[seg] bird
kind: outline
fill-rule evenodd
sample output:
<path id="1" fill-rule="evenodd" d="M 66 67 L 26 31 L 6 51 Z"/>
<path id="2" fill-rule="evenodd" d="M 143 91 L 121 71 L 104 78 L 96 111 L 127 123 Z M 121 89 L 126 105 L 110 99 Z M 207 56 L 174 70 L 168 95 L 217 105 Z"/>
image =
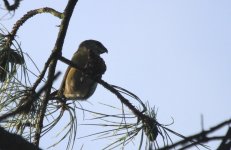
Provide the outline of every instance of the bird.
<path id="1" fill-rule="evenodd" d="M 74 63 L 79 67 L 78 69 L 73 67 L 69 66 L 68 67 L 65 74 L 63 78 L 63 80 L 59 89 L 56 93 L 58 93 L 58 97 L 63 97 L 67 100 L 86 100 L 90 97 L 92 96 L 96 89 L 98 83 L 97 83 L 95 79 L 101 79 L 102 75 L 105 73 L 106 69 L 106 65 L 104 61 L 100 56 L 100 55 L 104 53 L 108 53 L 108 51 L 103 44 L 96 40 L 85 40 L 80 44 L 78 49 L 77 50 L 74 54 L 71 60 Z"/>

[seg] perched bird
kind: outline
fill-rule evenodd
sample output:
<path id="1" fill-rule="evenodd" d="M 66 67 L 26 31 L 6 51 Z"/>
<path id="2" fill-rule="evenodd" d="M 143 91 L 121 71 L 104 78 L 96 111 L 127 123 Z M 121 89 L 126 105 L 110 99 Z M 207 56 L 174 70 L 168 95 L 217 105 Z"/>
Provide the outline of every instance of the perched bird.
<path id="1" fill-rule="evenodd" d="M 77 69 L 69 66 L 67 69 L 60 87 L 58 94 L 63 96 L 67 99 L 80 100 L 85 100 L 89 98 L 94 92 L 97 86 L 97 82 L 93 79 L 101 79 L 102 76 L 106 70 L 106 66 L 104 60 L 99 55 L 109 51 L 98 41 L 94 40 L 87 40 L 85 41 L 84 41 L 80 44 L 78 49 L 74 54 L 71 60 L 71 61 L 81 68 Z"/>

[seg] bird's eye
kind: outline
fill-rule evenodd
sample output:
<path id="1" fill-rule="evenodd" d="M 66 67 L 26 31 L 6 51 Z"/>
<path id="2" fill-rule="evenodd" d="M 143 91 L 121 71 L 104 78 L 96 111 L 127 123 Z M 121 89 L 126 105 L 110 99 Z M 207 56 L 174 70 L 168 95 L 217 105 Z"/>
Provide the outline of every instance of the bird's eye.
<path id="1" fill-rule="evenodd" d="M 96 44 L 96 48 L 100 48 L 100 45 L 98 44 Z"/>

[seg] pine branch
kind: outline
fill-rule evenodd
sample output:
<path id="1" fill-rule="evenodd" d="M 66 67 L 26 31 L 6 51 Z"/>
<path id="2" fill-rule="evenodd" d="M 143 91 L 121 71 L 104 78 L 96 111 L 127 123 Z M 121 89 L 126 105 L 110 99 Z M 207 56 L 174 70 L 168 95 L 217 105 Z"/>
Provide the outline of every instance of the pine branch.
<path id="1" fill-rule="evenodd" d="M 38 14 L 45 13 L 49 13 L 61 19 L 63 18 L 63 14 L 53 9 L 48 7 L 45 7 L 43 8 L 32 10 L 28 12 L 14 24 L 12 31 L 9 33 L 8 38 L 6 42 L 6 46 L 10 47 L 10 45 L 11 45 L 14 38 L 19 28 L 29 19 Z"/>
<path id="2" fill-rule="evenodd" d="M 214 140 L 214 138 L 207 136 L 210 134 L 211 134 L 216 131 L 222 128 L 227 125 L 230 125 L 231 123 L 231 119 L 230 119 L 228 120 L 227 120 L 213 127 L 212 127 L 208 130 L 203 131 L 199 133 L 186 137 L 186 138 L 171 145 L 167 146 L 164 147 L 159 149 L 160 150 L 166 150 L 173 149 L 179 146 L 183 146 L 184 148 L 188 148 L 192 146 L 196 146 L 194 145 L 205 143 L 211 141 L 209 140 Z M 219 140 L 217 139 L 223 139 L 221 138 L 215 138 L 215 139 Z M 194 141 L 192 144 L 191 141 Z"/>
<path id="3" fill-rule="evenodd" d="M 47 106 L 52 85 L 52 79 L 54 78 L 55 70 L 57 63 L 57 59 L 53 58 L 55 59 L 52 59 L 49 65 L 48 75 L 47 86 L 44 97 L 42 101 L 42 107 L 41 105 L 40 111 L 38 115 L 38 124 L 35 133 L 34 142 L 36 146 L 39 146 L 40 137 L 43 127 L 43 122 L 46 110 L 47 110 Z M 67 5 L 65 9 L 63 14 L 64 16 L 61 23 L 59 32 L 52 54 L 53 55 L 61 54 L 61 52 L 63 45 L 65 37 L 69 23 L 71 17 L 75 6 L 78 1 L 79 0 L 69 0 Z"/>

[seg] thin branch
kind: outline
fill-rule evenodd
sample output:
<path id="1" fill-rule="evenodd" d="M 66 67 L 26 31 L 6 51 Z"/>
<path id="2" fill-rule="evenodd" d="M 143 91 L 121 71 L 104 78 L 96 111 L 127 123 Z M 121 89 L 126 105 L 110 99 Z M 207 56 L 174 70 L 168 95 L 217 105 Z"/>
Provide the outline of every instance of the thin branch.
<path id="1" fill-rule="evenodd" d="M 182 146 L 184 147 L 179 148 L 179 150 L 187 150 L 192 147 L 194 147 L 201 144 L 201 143 L 205 143 L 210 141 L 221 140 L 225 137 L 223 136 L 216 136 L 212 137 L 208 137 L 204 138 L 199 141 L 194 142 L 187 145 Z M 213 150 L 208 147 L 207 149 L 211 150 Z M 198 150 L 200 150 L 199 147 Z M 223 148 L 222 150 L 224 150 Z"/>
<path id="2" fill-rule="evenodd" d="M 101 79 L 100 80 L 94 79 L 105 88 L 107 89 L 118 97 L 122 103 L 126 105 L 137 117 L 141 120 L 147 117 L 136 108 L 124 97 L 114 88 L 109 84 Z M 81 72 L 85 73 L 83 69 L 81 69 L 81 67 L 69 60 L 62 56 L 58 59 L 61 61 L 71 66 L 71 67 L 78 68 Z"/>
<path id="3" fill-rule="evenodd" d="M 41 132 L 43 128 L 43 122 L 49 98 L 50 92 L 52 85 L 52 80 L 54 77 L 55 70 L 57 63 L 57 59 L 53 58 L 51 61 L 49 68 L 47 84 L 47 89 L 46 89 L 44 97 L 42 101 L 42 105 L 39 114 L 38 125 L 36 129 L 35 134 L 34 142 L 36 146 L 39 146 L 39 144 Z M 64 41 L 69 23 L 71 17 L 75 6 L 78 1 L 79 0 L 69 0 L 67 5 L 65 9 L 63 14 L 64 16 L 60 26 L 59 34 L 58 35 L 54 48 L 52 52 L 54 56 L 56 56 L 61 53 Z"/>
<path id="4" fill-rule="evenodd" d="M 218 150 L 230 150 L 231 148 L 231 128 L 230 126 L 226 134 L 226 135 L 223 139 L 221 143 L 218 148 Z"/>
<path id="5" fill-rule="evenodd" d="M 205 130 L 201 132 L 191 136 L 189 136 L 186 138 L 171 145 L 167 146 L 164 147 L 159 149 L 159 150 L 163 150 L 176 148 L 176 147 L 181 145 L 185 145 L 191 141 L 195 141 L 192 143 L 195 147 L 196 143 L 201 144 L 209 141 L 210 138 L 207 136 L 210 134 L 225 126 L 226 125 L 227 125 L 231 124 L 231 119 L 230 119 L 228 120 L 227 120 L 213 127 L 208 130 Z"/>
<path id="6" fill-rule="evenodd" d="M 32 10 L 28 12 L 14 24 L 13 28 L 11 32 L 8 37 L 6 44 L 6 46 L 10 47 L 10 45 L 11 45 L 14 38 L 20 26 L 21 26 L 30 18 L 38 14 L 45 13 L 49 13 L 61 19 L 63 18 L 63 14 L 51 8 L 45 7 L 43 8 Z"/>

